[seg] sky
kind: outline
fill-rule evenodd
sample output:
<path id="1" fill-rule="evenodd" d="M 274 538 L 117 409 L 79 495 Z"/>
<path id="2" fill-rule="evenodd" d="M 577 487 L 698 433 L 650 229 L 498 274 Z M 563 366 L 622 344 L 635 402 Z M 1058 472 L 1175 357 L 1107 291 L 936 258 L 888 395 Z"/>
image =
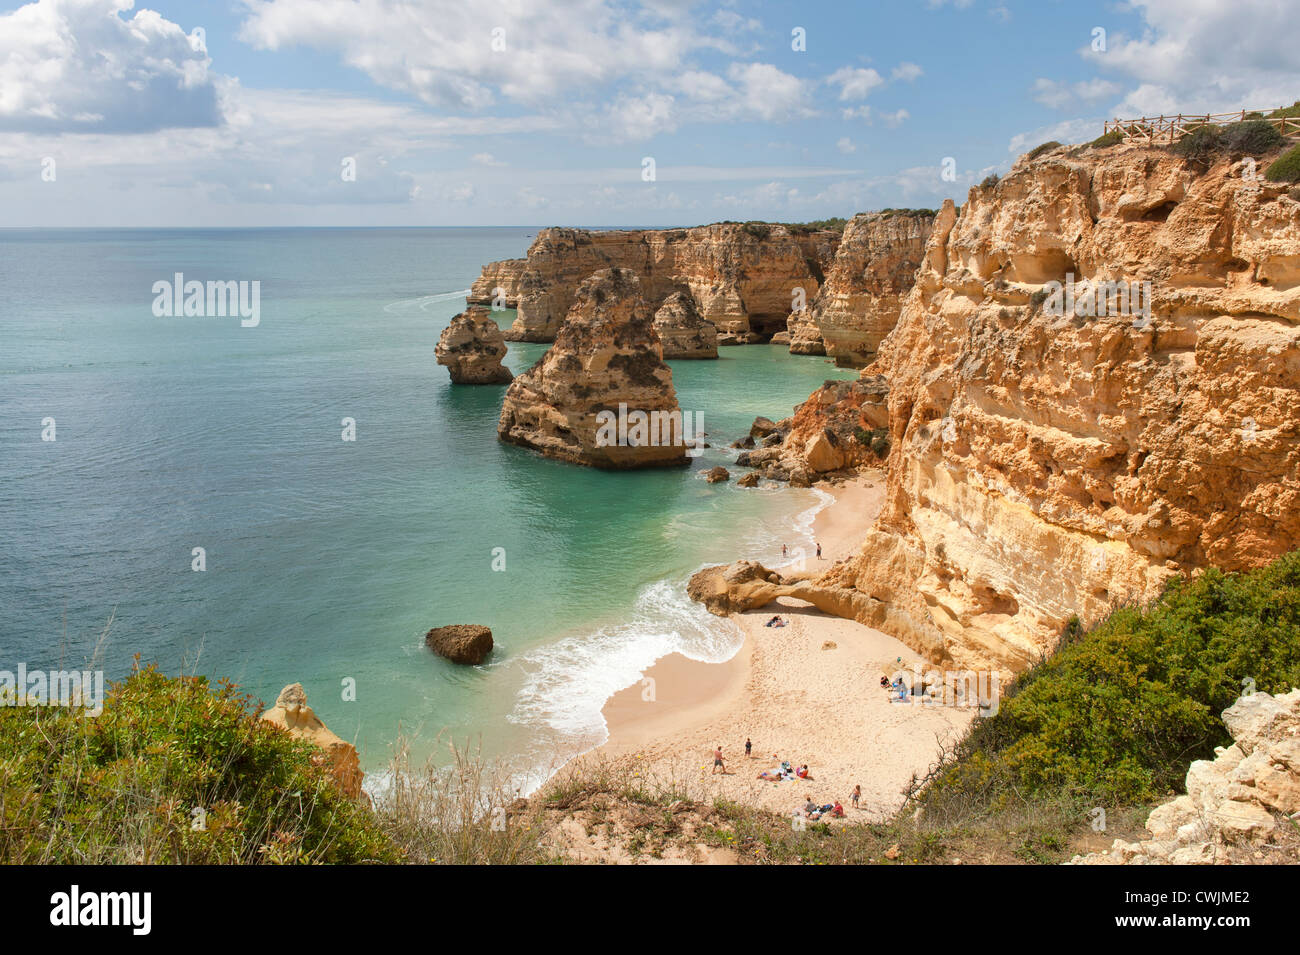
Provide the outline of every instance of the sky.
<path id="1" fill-rule="evenodd" d="M 1100 135 L 1104 118 L 1277 107 L 1300 99 L 1300 0 L 878 0 L 787 2 L 648 0 L 47 0 L 24 4 L 0 2 L 0 227 L 118 227 L 565 225 L 676 226 L 726 220 L 806 221 L 888 207 L 936 207 L 1044 141 L 1083 142 Z"/>

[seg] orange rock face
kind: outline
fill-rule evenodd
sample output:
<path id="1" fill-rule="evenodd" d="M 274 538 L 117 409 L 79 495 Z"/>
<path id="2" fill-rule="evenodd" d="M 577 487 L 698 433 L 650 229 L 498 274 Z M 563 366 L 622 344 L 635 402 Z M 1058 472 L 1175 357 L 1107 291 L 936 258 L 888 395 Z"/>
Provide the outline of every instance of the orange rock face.
<path id="1" fill-rule="evenodd" d="M 576 299 L 552 346 L 538 363 L 515 379 L 506 392 L 498 426 L 499 439 L 569 462 L 611 469 L 682 465 L 688 461 L 686 440 L 691 438 L 677 403 L 671 369 L 665 364 L 650 308 L 642 295 L 640 282 L 630 269 L 607 269 L 595 273 L 578 287 Z"/>
<path id="2" fill-rule="evenodd" d="M 525 259 L 490 263 L 474 285 L 469 301 L 489 303 L 494 287 L 505 289 L 505 303 L 517 305 L 517 318 L 506 339 L 543 342 L 553 341 L 575 298 L 577 287 L 596 271 L 608 268 L 626 268 L 638 275 L 644 297 L 653 311 L 675 292 L 689 294 L 701 318 L 715 327 L 725 341 L 765 341 L 783 329 L 796 300 L 812 301 L 820 287 L 821 276 L 839 240 L 832 232 L 795 234 L 782 225 L 728 223 L 676 230 L 610 231 L 552 228 L 540 230 Z"/>
<path id="3" fill-rule="evenodd" d="M 910 291 L 934 223 L 934 216 L 924 212 L 858 214 L 847 224 L 834 259 L 811 310 L 810 324 L 824 343 L 824 352 L 843 367 L 865 367 L 875 356 L 880 344 L 898 322 L 904 298 Z M 803 333 L 805 341 L 811 334 L 805 325 Z"/>
<path id="4" fill-rule="evenodd" d="M 898 323 L 867 372 L 888 381 L 888 500 L 860 555 L 817 582 L 832 591 L 854 590 L 868 601 L 885 628 L 929 656 L 1018 671 L 1051 646 L 1071 614 L 1093 622 L 1121 603 L 1152 600 L 1172 576 L 1213 565 L 1230 570 L 1260 565 L 1300 545 L 1300 210 L 1282 187 L 1242 176 L 1242 165 L 1226 157 L 1207 171 L 1164 150 L 1122 147 L 1057 151 L 1018 164 L 997 185 L 972 189 L 959 217 L 951 202 L 942 209 Z M 1129 305 L 1111 293 L 1106 309 L 1089 308 L 1086 281 L 1133 283 Z M 794 422 L 806 436 L 838 406 L 834 400 Z"/>

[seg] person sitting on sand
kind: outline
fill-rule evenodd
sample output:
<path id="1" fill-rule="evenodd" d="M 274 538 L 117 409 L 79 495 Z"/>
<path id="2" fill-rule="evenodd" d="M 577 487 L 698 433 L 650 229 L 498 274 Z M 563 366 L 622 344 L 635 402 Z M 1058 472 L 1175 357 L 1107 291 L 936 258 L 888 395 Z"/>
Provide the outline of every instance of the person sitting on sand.
<path id="1" fill-rule="evenodd" d="M 806 794 L 805 798 L 806 800 L 803 809 L 805 815 L 809 818 L 818 818 L 820 814 L 819 807 L 814 803 L 810 794 Z"/>
<path id="2" fill-rule="evenodd" d="M 887 675 L 882 675 L 880 679 L 880 686 L 883 688 L 889 689 L 891 685 L 889 679 Z"/>
<path id="3" fill-rule="evenodd" d="M 838 798 L 835 802 L 831 811 L 831 816 L 834 818 L 845 818 L 845 812 L 843 807 Z"/>
<path id="4" fill-rule="evenodd" d="M 808 767 L 806 764 L 797 768 L 795 772 L 796 777 L 800 779 L 809 779 L 810 777 Z"/>

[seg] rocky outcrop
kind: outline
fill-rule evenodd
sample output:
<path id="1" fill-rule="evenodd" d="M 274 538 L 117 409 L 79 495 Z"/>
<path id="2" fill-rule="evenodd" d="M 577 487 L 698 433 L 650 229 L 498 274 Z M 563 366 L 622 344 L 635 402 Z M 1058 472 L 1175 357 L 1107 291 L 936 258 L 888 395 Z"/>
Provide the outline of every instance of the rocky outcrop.
<path id="1" fill-rule="evenodd" d="M 352 799 L 361 799 L 363 777 L 358 754 L 354 746 L 331 732 L 307 704 L 307 696 L 301 684 L 295 683 L 284 688 L 278 696 L 275 705 L 261 714 L 261 719 L 285 730 L 293 737 L 310 742 L 321 750 L 320 757 L 312 761 L 327 767 L 342 791 Z"/>
<path id="2" fill-rule="evenodd" d="M 1300 206 L 1278 185 L 1241 178 L 1241 165 L 1226 157 L 1207 170 L 1159 148 L 1058 150 L 1018 164 L 1000 182 L 972 189 L 960 213 L 945 203 L 900 318 L 869 371 L 888 380 L 888 473 L 886 502 L 858 557 L 826 574 L 820 586 L 853 590 L 886 608 L 883 629 L 917 648 L 940 646 L 963 665 L 1020 670 L 1050 648 L 1071 614 L 1090 624 L 1121 603 L 1152 601 L 1171 577 L 1211 565 L 1233 570 L 1261 565 L 1300 545 Z M 1134 283 L 1126 306 L 1112 286 L 1107 315 L 1089 315 L 1087 287 L 1074 288 L 1072 313 L 1066 313 L 1065 285 L 1086 280 Z"/>
<path id="3" fill-rule="evenodd" d="M 722 483 L 730 480 L 730 473 L 726 468 L 719 465 L 711 468 L 704 472 L 705 480 L 709 483 Z"/>
<path id="4" fill-rule="evenodd" d="M 662 359 L 660 342 L 637 276 L 627 269 L 604 269 L 584 281 L 552 348 L 530 369 L 516 378 L 506 392 L 498 426 L 500 440 L 524 446 L 561 460 L 609 469 L 680 465 L 687 463 L 685 430 L 669 368 Z"/>
<path id="5" fill-rule="evenodd" d="M 718 337 L 716 327 L 702 319 L 690 295 L 681 291 L 670 294 L 655 312 L 654 326 L 662 344 L 662 358 L 667 359 L 716 359 L 718 355 Z"/>
<path id="6" fill-rule="evenodd" d="M 789 351 L 794 354 L 817 355 L 826 355 L 826 349 L 820 328 L 811 307 L 806 305 L 788 315 L 787 328 L 787 335 L 789 339 Z"/>
<path id="7" fill-rule="evenodd" d="M 856 379 L 845 381 L 829 381 L 796 409 L 789 426 L 789 433 L 784 442 L 784 457 L 801 460 L 814 473 L 844 468 L 881 467 L 886 457 L 889 445 L 888 383 L 882 375 L 864 375 Z"/>
<path id="8" fill-rule="evenodd" d="M 719 345 L 769 340 L 773 334 L 786 329 L 786 319 L 797 299 L 812 302 L 820 286 L 820 278 L 839 240 L 836 232 L 793 232 L 785 226 L 759 223 L 722 223 L 688 229 L 617 231 L 593 231 L 563 228 L 541 229 L 521 267 L 517 261 L 490 263 L 474 286 L 474 301 L 482 301 L 495 282 L 514 292 L 518 315 L 506 339 L 542 342 L 553 341 L 574 300 L 576 288 L 592 273 L 609 267 L 633 270 L 642 283 L 642 294 L 653 310 L 659 308 L 670 295 L 680 292 L 691 297 L 702 319 L 717 328 Z"/>
<path id="9" fill-rule="evenodd" d="M 865 367 L 874 357 L 882 341 L 896 325 L 904 299 L 911 289 L 934 223 L 934 214 L 925 211 L 891 210 L 881 213 L 866 213 L 855 216 L 846 226 L 826 278 L 808 314 L 792 318 L 792 352 L 807 354 L 827 354 L 843 367 Z"/>
<path id="10" fill-rule="evenodd" d="M 467 297 L 467 303 L 498 308 L 517 308 L 520 284 L 527 267 L 527 259 L 509 259 L 489 263 L 482 268 L 480 276 L 475 280 Z"/>
<path id="11" fill-rule="evenodd" d="M 1241 698 L 1222 715 L 1234 742 L 1230 746 L 1217 748 L 1215 759 L 1193 761 L 1186 776 L 1186 794 L 1156 807 L 1145 824 L 1151 838 L 1134 842 L 1116 841 L 1108 851 L 1073 857 L 1072 864 L 1203 864 L 1243 862 L 1261 858 L 1270 863 L 1300 864 L 1300 746 L 1300 688 L 1279 696 L 1259 692 Z"/>
<path id="12" fill-rule="evenodd" d="M 484 662 L 493 649 L 494 643 L 491 629 L 481 625 L 449 625 L 428 630 L 425 639 L 426 645 L 435 652 L 454 663 L 469 665 L 478 665 Z"/>
<path id="13" fill-rule="evenodd" d="M 723 616 L 760 609 L 780 597 L 791 597 L 807 601 L 826 613 L 859 621 L 869 626 L 879 627 L 885 619 L 886 606 L 853 588 L 834 586 L 801 574 L 782 575 L 757 562 L 742 560 L 729 565 L 712 566 L 696 572 L 688 582 L 688 596 L 716 615 Z M 923 645 L 921 651 L 937 663 L 951 662 L 941 641 L 930 645 Z"/>
<path id="14" fill-rule="evenodd" d="M 480 306 L 470 306 L 466 311 L 455 316 L 441 335 L 435 350 L 437 363 L 448 367 L 452 382 L 459 384 L 501 384 L 510 382 L 514 375 L 501 363 L 508 351 L 500 328 L 490 316 L 488 309 Z"/>

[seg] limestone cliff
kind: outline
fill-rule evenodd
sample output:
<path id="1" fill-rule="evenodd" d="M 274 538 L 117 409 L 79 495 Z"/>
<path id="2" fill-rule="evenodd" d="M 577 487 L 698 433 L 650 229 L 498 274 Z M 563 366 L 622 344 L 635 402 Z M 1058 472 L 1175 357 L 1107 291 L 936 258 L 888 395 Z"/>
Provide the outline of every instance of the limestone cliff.
<path id="1" fill-rule="evenodd" d="M 516 303 L 517 317 L 506 339 L 545 342 L 553 341 L 574 300 L 576 287 L 596 270 L 625 267 L 639 276 L 643 295 L 653 310 L 659 308 L 670 295 L 680 292 L 689 295 L 703 319 L 717 328 L 721 343 L 765 341 L 786 328 L 786 320 L 798 296 L 811 303 L 820 288 L 821 276 L 839 240 L 833 232 L 793 232 L 785 226 L 759 223 L 723 223 L 687 229 L 611 231 L 552 228 L 540 230 L 525 259 L 490 263 L 474 286 L 470 301 L 488 301 L 494 284 L 507 288 L 507 301 Z"/>
<path id="2" fill-rule="evenodd" d="M 473 283 L 467 299 L 467 304 L 504 308 L 517 308 L 519 293 L 518 289 L 527 266 L 527 259 L 498 260 L 482 267 L 480 276 Z"/>
<path id="3" fill-rule="evenodd" d="M 881 342 L 895 327 L 905 298 L 911 288 L 934 223 L 934 215 L 925 211 L 890 211 L 882 213 L 859 214 L 847 223 L 833 261 L 810 312 L 794 323 L 791 350 L 800 353 L 826 354 L 844 367 L 864 367 L 873 359 Z M 817 337 L 823 344 L 823 351 L 816 350 Z M 796 343 L 794 330 L 800 333 Z"/>
<path id="4" fill-rule="evenodd" d="M 441 335 L 435 350 L 436 362 L 447 367 L 452 381 L 458 384 L 501 384 L 511 382 L 513 375 L 501 364 L 508 350 L 500 328 L 490 316 L 488 309 L 481 306 L 469 306 L 466 311 L 455 316 Z"/>
<path id="5" fill-rule="evenodd" d="M 692 298 L 686 292 L 674 292 L 666 298 L 655 313 L 654 326 L 662 344 L 664 359 L 717 359 L 718 337 L 716 327 L 701 317 Z"/>
<path id="6" fill-rule="evenodd" d="M 516 378 L 506 392 L 498 426 L 500 440 L 525 446 L 562 460 L 609 469 L 680 465 L 687 463 L 686 444 L 671 371 L 662 359 L 662 348 L 637 276 L 628 269 L 600 269 L 579 285 L 575 299 L 553 345 L 533 367 Z"/>
<path id="7" fill-rule="evenodd" d="M 819 584 L 833 591 L 852 590 L 870 603 L 868 618 L 936 659 L 1019 670 L 1047 649 L 1071 614 L 1092 622 L 1120 603 L 1153 599 L 1171 576 L 1213 565 L 1230 570 L 1260 565 L 1300 544 L 1300 205 L 1282 187 L 1241 176 L 1241 164 L 1224 157 L 1207 170 L 1165 150 L 1120 145 L 1109 149 L 1057 149 L 1018 164 L 1000 182 L 972 189 L 959 217 L 951 202 L 940 211 L 913 289 L 869 373 L 888 379 L 889 473 L 886 505 L 857 558 L 828 573 Z M 1082 281 L 1134 283 L 1127 307 L 1114 286 L 1099 318 Z"/>

